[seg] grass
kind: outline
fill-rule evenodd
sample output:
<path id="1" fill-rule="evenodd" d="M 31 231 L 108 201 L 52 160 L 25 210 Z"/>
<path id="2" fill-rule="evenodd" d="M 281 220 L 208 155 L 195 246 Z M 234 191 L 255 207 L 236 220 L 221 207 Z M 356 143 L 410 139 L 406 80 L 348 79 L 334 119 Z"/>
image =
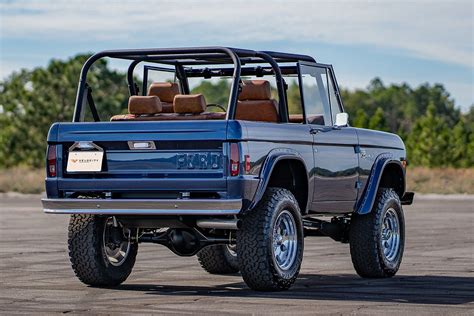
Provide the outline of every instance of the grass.
<path id="1" fill-rule="evenodd" d="M 36 194 L 41 193 L 46 189 L 44 188 L 45 170 L 43 169 L 33 169 L 22 167 L 15 167 L 8 169 L 0 169 L 0 192 L 15 192 L 31 194 Z"/>
<path id="2" fill-rule="evenodd" d="M 407 190 L 419 193 L 459 194 L 474 194 L 474 168 L 463 169 L 445 168 L 437 168 L 409 167 L 407 171 Z M 20 167 L 15 168 L 0 170 L 0 192 L 11 192 L 28 193 L 32 194 L 36 193 L 40 193 L 44 191 L 44 179 L 45 175 L 43 169 L 31 169 Z"/>
<path id="3" fill-rule="evenodd" d="M 407 190 L 422 193 L 455 194 L 474 194 L 474 168 L 459 169 L 451 168 L 438 168 L 408 167 L 406 176 L 407 180 Z"/>

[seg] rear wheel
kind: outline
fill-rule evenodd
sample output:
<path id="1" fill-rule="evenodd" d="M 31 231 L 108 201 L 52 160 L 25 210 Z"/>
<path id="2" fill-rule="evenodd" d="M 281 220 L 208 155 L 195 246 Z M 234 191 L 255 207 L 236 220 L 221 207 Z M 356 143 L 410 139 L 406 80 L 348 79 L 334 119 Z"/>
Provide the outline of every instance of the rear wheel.
<path id="1" fill-rule="evenodd" d="M 371 213 L 364 215 L 354 215 L 351 221 L 350 232 L 350 248 L 352 261 L 356 271 L 361 277 L 372 278 L 382 278 L 394 276 L 398 270 L 401 263 L 404 249 L 404 236 L 405 232 L 403 211 L 399 197 L 393 189 L 389 188 L 381 188 L 379 191 Z"/>
<path id="2" fill-rule="evenodd" d="M 300 211 L 297 201 L 291 192 L 282 188 L 268 188 L 264 196 L 256 208 L 243 217 L 241 229 L 237 233 L 237 251 L 241 273 L 244 280 L 249 287 L 255 290 L 267 291 L 286 290 L 295 282 L 299 272 L 303 256 L 303 231 Z"/>
<path id="3" fill-rule="evenodd" d="M 228 274 L 235 273 L 239 271 L 238 263 L 237 254 L 235 250 L 235 245 L 211 245 L 204 248 L 197 254 L 198 260 L 203 269 L 212 274 Z"/>
<path id="4" fill-rule="evenodd" d="M 108 218 L 91 215 L 72 215 L 70 219 L 68 238 L 68 244 L 70 260 L 74 271 L 77 277 L 84 283 L 93 286 L 115 286 L 125 281 L 131 272 L 134 265 L 138 249 L 138 245 L 130 240 L 130 231 L 121 227 L 113 217 Z"/>

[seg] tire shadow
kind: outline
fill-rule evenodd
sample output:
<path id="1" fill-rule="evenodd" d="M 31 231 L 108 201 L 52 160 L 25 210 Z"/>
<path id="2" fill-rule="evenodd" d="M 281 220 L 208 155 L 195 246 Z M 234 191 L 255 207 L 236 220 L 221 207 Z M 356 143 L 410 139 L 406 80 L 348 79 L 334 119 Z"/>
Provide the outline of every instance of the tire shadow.
<path id="1" fill-rule="evenodd" d="M 474 277 L 436 276 L 431 275 L 421 276 L 400 275 L 390 279 L 362 279 L 355 275 L 334 275 L 300 274 L 298 280 L 290 290 L 281 292 L 258 292 L 248 289 L 244 283 L 240 282 L 210 286 L 181 286 L 166 284 L 123 284 L 113 289 L 121 291 L 137 291 L 145 294 L 183 296 L 241 297 L 254 297 L 292 299 L 332 300 L 366 301 L 373 302 L 390 302 L 416 304 L 431 304 L 454 305 L 474 302 Z"/>

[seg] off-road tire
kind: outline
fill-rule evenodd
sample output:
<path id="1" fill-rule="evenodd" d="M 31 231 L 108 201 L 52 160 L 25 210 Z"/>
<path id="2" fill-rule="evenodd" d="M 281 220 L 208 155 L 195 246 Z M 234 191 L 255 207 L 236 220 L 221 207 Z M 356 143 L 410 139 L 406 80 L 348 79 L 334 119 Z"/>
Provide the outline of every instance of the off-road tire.
<path id="1" fill-rule="evenodd" d="M 237 255 L 239 262 L 240 271 L 245 282 L 251 289 L 259 291 L 276 291 L 289 289 L 295 281 L 299 273 L 303 257 L 303 251 L 304 239 L 300 208 L 295 198 L 291 192 L 282 188 L 269 187 L 265 193 L 262 199 L 257 206 L 242 218 L 242 227 L 237 232 Z M 280 270 L 274 260 L 272 247 L 273 237 L 273 230 L 277 217 L 285 210 L 289 211 L 293 217 L 296 225 L 297 243 L 296 257 L 293 263 L 289 269 L 285 271 Z"/>
<path id="2" fill-rule="evenodd" d="M 130 274 L 134 265 L 138 249 L 137 243 L 131 243 L 129 252 L 125 261 L 119 266 L 111 265 L 105 255 L 103 248 L 103 232 L 105 225 L 105 218 L 92 215 L 77 214 L 79 215 L 71 215 L 68 232 L 68 243 L 69 255 L 73 270 L 80 281 L 88 285 L 100 287 L 109 287 L 116 286 L 125 281 Z"/>
<path id="3" fill-rule="evenodd" d="M 211 245 L 202 249 L 197 255 L 198 260 L 202 268 L 206 271 L 211 274 L 228 274 L 237 273 L 239 270 L 237 257 L 232 255 L 229 251 L 226 245 Z"/>
<path id="4" fill-rule="evenodd" d="M 394 276 L 398 270 L 402 260 L 404 248 L 405 232 L 404 219 L 403 212 L 399 196 L 392 188 L 380 188 L 373 206 L 372 210 L 369 214 L 361 215 L 353 215 L 351 220 L 349 236 L 351 257 L 353 265 L 359 276 L 366 278 L 385 278 Z M 381 244 L 381 230 L 383 225 L 382 221 L 385 213 L 389 208 L 393 208 L 397 214 L 400 228 L 400 241 L 398 253 L 392 262 L 387 261 L 384 256 Z"/>

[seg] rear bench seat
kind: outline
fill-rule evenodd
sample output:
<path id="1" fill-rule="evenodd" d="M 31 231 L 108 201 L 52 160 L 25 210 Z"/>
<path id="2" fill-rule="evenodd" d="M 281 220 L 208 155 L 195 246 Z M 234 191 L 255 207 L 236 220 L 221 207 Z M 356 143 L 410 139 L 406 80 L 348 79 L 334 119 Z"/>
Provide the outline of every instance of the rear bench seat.
<path id="1" fill-rule="evenodd" d="M 206 102 L 203 94 L 185 95 L 179 94 L 179 88 L 177 84 L 173 83 L 153 83 L 148 92 L 149 96 L 132 96 L 129 100 L 129 114 L 116 115 L 111 118 L 111 121 L 159 121 L 182 120 L 208 120 L 225 119 L 225 112 L 205 112 L 206 108 Z M 266 80 L 244 80 L 242 83 L 242 89 L 239 95 L 236 111 L 235 119 L 242 120 L 279 123 L 279 117 L 277 109 L 277 102 L 271 98 L 271 94 L 270 83 Z"/>
<path id="2" fill-rule="evenodd" d="M 129 114 L 116 115 L 111 118 L 111 121 L 159 121 L 182 120 L 210 120 L 225 119 L 225 112 L 204 112 L 207 105 L 204 96 L 201 94 L 187 95 L 178 95 L 174 95 L 172 113 L 163 113 L 163 104 L 157 96 L 133 96 L 129 98 L 129 104 L 128 106 Z"/>

